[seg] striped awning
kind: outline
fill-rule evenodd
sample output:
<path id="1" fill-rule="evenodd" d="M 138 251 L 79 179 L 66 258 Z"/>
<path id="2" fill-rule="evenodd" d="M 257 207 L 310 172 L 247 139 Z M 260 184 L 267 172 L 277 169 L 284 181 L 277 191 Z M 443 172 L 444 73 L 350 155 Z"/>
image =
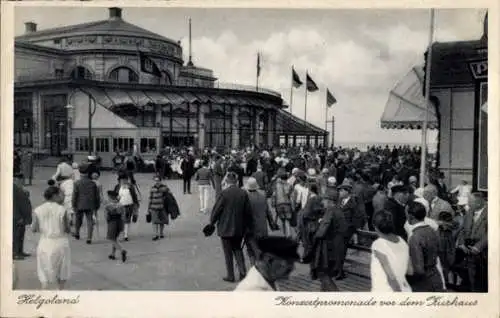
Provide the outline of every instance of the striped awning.
<path id="1" fill-rule="evenodd" d="M 135 103 L 127 92 L 123 90 L 113 89 L 107 89 L 106 88 L 105 93 L 109 99 L 113 102 L 113 106 L 116 107 L 122 105 L 135 105 Z"/>
<path id="2" fill-rule="evenodd" d="M 381 118 L 381 128 L 388 129 L 421 129 L 426 118 L 426 101 L 422 94 L 423 76 L 423 70 L 419 67 L 413 67 L 406 75 L 395 87 L 389 94 L 388 100 Z M 427 121 L 429 129 L 438 129 L 438 124 L 437 118 L 434 107 L 431 103 L 428 106 L 428 114 Z"/>
<path id="3" fill-rule="evenodd" d="M 128 93 L 130 97 L 133 101 L 136 106 L 140 107 L 144 107 L 149 104 L 153 103 L 151 99 L 142 91 L 130 91 Z"/>
<path id="4" fill-rule="evenodd" d="M 305 135 L 323 135 L 328 133 L 327 131 L 312 124 L 304 120 L 299 118 L 292 114 L 284 110 L 279 109 L 277 115 L 277 132 L 281 134 L 285 134 L 296 135 L 300 134 Z"/>
<path id="5" fill-rule="evenodd" d="M 182 93 L 178 94 L 168 92 L 170 93 L 163 93 L 164 96 L 168 99 L 169 103 L 169 104 L 176 105 L 181 104 L 186 102 L 186 100 L 182 95 Z"/>
<path id="6" fill-rule="evenodd" d="M 148 91 L 144 93 L 146 94 L 145 95 L 149 97 L 149 98 L 154 104 L 163 105 L 169 104 L 171 103 L 169 99 L 163 94 L 159 92 L 152 91 Z"/>

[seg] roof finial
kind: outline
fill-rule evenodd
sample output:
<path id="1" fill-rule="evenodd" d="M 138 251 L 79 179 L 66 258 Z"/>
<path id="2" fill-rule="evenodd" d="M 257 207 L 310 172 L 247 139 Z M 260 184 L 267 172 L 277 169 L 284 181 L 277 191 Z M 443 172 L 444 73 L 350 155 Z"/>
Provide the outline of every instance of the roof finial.
<path id="1" fill-rule="evenodd" d="M 193 66 L 192 57 L 192 43 L 191 26 L 191 18 L 189 18 L 189 59 L 187 65 L 188 66 Z"/>

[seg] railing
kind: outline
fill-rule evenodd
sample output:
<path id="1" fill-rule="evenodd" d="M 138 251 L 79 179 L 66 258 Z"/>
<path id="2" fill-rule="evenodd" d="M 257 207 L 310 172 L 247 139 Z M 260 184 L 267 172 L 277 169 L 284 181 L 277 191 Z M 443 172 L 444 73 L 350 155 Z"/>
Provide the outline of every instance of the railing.
<path id="1" fill-rule="evenodd" d="M 209 69 L 202 68 L 196 67 L 190 67 L 188 66 L 181 69 L 181 74 L 186 74 L 203 76 L 208 77 L 213 77 L 213 71 Z"/>
<path id="2" fill-rule="evenodd" d="M 281 93 L 278 92 L 270 89 L 248 85 L 237 84 L 216 82 L 214 86 L 215 88 L 222 89 L 238 90 L 245 91 L 263 93 L 271 95 L 278 97 L 281 97 Z"/>
<path id="3" fill-rule="evenodd" d="M 262 93 L 267 94 L 281 98 L 281 93 L 270 89 L 250 85 L 246 85 L 230 83 L 223 83 L 216 81 L 213 86 L 208 86 L 211 88 L 233 90 Z M 74 79 L 70 76 L 57 76 L 54 74 L 36 74 L 32 75 L 20 75 L 15 77 L 14 82 L 16 83 L 25 81 L 54 80 L 67 80 Z M 196 81 L 192 82 L 188 81 L 187 83 L 174 83 L 173 86 L 188 87 L 208 87 L 201 85 Z M 111 80 L 103 82 L 112 82 Z"/>

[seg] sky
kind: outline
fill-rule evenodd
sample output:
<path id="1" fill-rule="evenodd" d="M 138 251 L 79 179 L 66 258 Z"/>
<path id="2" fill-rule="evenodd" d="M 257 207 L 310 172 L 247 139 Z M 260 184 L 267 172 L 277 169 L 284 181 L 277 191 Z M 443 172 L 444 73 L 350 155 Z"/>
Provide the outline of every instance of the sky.
<path id="1" fill-rule="evenodd" d="M 196 66 L 210 68 L 221 82 L 255 85 L 257 52 L 262 53 L 259 86 L 275 90 L 281 93 L 286 103 L 290 104 L 291 68 L 292 64 L 304 82 L 306 70 L 321 90 L 307 95 L 307 120 L 320 127 L 325 127 L 325 111 L 326 87 L 330 90 L 338 101 L 328 112 L 328 118 L 335 116 L 335 140 L 339 142 L 373 142 L 382 143 L 405 142 L 415 143 L 420 141 L 420 131 L 388 130 L 380 128 L 380 120 L 390 91 L 405 74 L 415 65 L 423 65 L 423 56 L 429 40 L 429 10 L 413 9 L 384 10 L 366 9 L 359 10 L 333 9 L 234 9 L 170 8 L 123 8 L 122 16 L 124 20 L 174 40 L 181 40 L 185 61 L 188 55 L 188 17 L 192 18 L 192 41 L 193 61 Z M 106 19 L 108 15 L 107 8 L 17 7 L 15 11 L 15 32 L 17 36 L 24 32 L 24 22 L 31 21 L 38 23 L 38 30 Z M 439 9 L 435 15 L 435 41 L 475 40 L 481 37 L 485 9 Z M 294 89 L 292 111 L 297 117 L 304 118 L 305 91 L 303 87 Z"/>

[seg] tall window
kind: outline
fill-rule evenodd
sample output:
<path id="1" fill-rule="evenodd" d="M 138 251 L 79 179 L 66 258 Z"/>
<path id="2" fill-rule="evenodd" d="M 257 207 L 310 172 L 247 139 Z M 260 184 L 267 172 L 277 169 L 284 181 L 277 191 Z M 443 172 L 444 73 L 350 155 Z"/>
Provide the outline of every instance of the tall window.
<path id="1" fill-rule="evenodd" d="M 75 138 L 75 151 L 80 152 L 85 152 L 89 150 L 89 141 L 88 137 L 79 137 Z"/>
<path id="2" fill-rule="evenodd" d="M 72 71 L 71 76 L 72 78 L 77 79 L 92 79 L 92 73 L 86 68 L 82 66 L 78 66 Z"/>
<path id="3" fill-rule="evenodd" d="M 96 151 L 99 153 L 105 153 L 109 152 L 110 149 L 109 144 L 109 139 L 107 138 L 97 138 L 95 139 L 96 145 Z"/>
<path id="4" fill-rule="evenodd" d="M 156 151 L 156 138 L 141 138 L 140 143 L 140 145 L 141 153 L 155 153 Z"/>
<path id="5" fill-rule="evenodd" d="M 111 71 L 109 78 L 110 80 L 119 82 L 124 83 L 137 83 L 139 82 L 139 78 L 136 72 L 135 72 L 131 69 L 127 67 L 118 67 Z"/>
<path id="6" fill-rule="evenodd" d="M 31 92 L 26 94 L 16 94 L 14 98 L 14 146 L 32 146 L 33 122 L 32 97 Z"/>
<path id="7" fill-rule="evenodd" d="M 113 148 L 115 152 L 118 151 L 125 151 L 123 152 L 133 151 L 134 141 L 134 139 L 132 138 L 124 138 L 120 137 L 122 138 L 113 138 Z"/>

